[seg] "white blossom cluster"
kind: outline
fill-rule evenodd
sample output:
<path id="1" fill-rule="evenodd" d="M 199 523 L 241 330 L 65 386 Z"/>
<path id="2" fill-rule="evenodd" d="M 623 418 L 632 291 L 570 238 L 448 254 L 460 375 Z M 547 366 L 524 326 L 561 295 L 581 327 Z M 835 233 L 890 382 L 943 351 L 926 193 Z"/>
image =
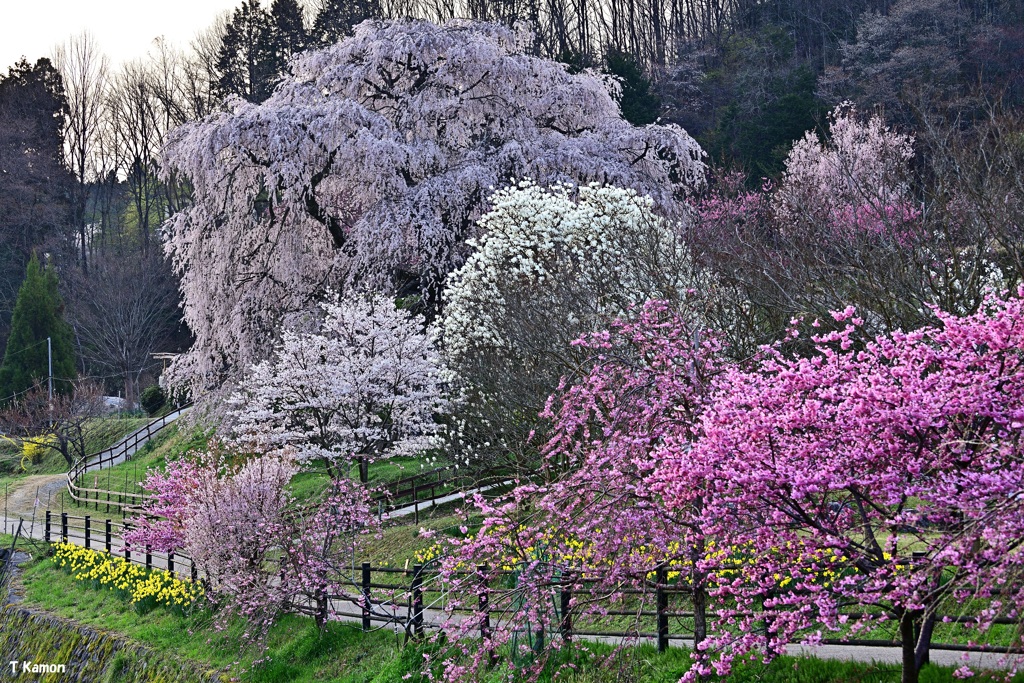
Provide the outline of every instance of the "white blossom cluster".
<path id="1" fill-rule="evenodd" d="M 586 332 L 602 329 L 609 319 L 625 312 L 629 306 L 653 298 L 676 300 L 684 294 L 691 270 L 684 246 L 671 224 L 656 214 L 653 200 L 632 190 L 593 184 L 577 188 L 564 184 L 545 189 L 528 179 L 493 194 L 490 211 L 478 222 L 484 236 L 469 243 L 476 249 L 464 265 L 450 277 L 444 295 L 446 308 L 442 323 L 445 351 L 455 367 L 465 367 L 483 353 L 509 359 L 518 373 L 568 354 L 571 342 Z"/>
<path id="2" fill-rule="evenodd" d="M 325 318 L 318 332 L 285 331 L 271 359 L 255 365 L 229 400 L 235 420 L 233 437 L 238 444 L 256 451 L 282 451 L 293 446 L 300 462 L 322 458 L 339 467 L 346 467 L 357 458 L 375 459 L 414 453 L 431 446 L 439 428 L 433 416 L 445 409 L 440 357 L 422 319 L 396 307 L 393 300 L 379 295 L 353 295 L 323 306 Z"/>

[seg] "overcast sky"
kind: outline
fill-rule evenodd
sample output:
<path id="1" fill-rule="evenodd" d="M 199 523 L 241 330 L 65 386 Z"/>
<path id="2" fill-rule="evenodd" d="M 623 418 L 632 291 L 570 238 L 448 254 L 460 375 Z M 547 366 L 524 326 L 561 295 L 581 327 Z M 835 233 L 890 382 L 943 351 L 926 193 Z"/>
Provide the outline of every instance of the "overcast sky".
<path id="1" fill-rule="evenodd" d="M 33 62 L 40 57 L 52 55 L 54 46 L 87 29 L 94 35 L 101 50 L 107 54 L 113 66 L 145 55 L 156 37 L 165 36 L 171 44 L 186 47 L 195 34 L 207 28 L 222 11 L 235 8 L 242 0 L 0 0 L 0 72 L 4 73 L 23 55 Z"/>

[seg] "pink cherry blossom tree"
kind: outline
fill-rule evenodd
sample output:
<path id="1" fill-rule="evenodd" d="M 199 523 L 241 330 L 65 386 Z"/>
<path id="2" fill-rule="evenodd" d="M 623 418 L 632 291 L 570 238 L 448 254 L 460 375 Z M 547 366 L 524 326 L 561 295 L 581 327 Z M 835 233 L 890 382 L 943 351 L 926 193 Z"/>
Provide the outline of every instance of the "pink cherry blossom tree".
<path id="1" fill-rule="evenodd" d="M 444 277 L 466 258 L 465 240 L 472 236 L 492 187 L 504 186 L 511 178 L 530 177 L 545 185 L 560 181 L 609 183 L 651 196 L 662 210 L 673 210 L 677 201 L 703 182 L 702 151 L 681 128 L 668 125 L 632 126 L 622 118 L 614 97 L 618 84 L 589 70 L 572 75 L 564 65 L 530 55 L 530 35 L 491 24 L 455 22 L 440 26 L 424 21 L 364 21 L 352 36 L 327 49 L 299 56 L 270 99 L 257 106 L 234 99 L 225 110 L 171 132 L 162 164 L 166 174 L 187 179 L 193 189 L 193 204 L 173 217 L 166 226 L 168 252 L 182 280 L 185 319 L 196 336 L 194 348 L 173 367 L 178 382 L 215 380 L 227 370 L 259 361 L 269 352 L 273 331 L 284 314 L 305 310 L 326 292 L 352 283 L 419 293 L 432 311 Z"/>
<path id="2" fill-rule="evenodd" d="M 786 171 L 774 198 L 777 212 L 784 222 L 813 224 L 820 230 L 832 231 L 837 238 L 851 238 L 859 235 L 898 236 L 920 217 L 920 210 L 915 208 L 911 192 L 908 163 L 914 155 L 913 137 L 888 128 L 878 114 L 862 121 L 852 104 L 839 107 L 829 115 L 828 139 L 823 143 L 814 132 L 809 132 L 794 144 L 786 160 Z"/>
<path id="3" fill-rule="evenodd" d="M 865 117 L 848 105 L 830 113 L 828 134 L 821 138 L 811 131 L 795 143 L 786 161 L 786 171 L 779 183 L 749 192 L 728 176 L 716 178 L 708 195 L 692 202 L 697 220 L 689 238 L 697 261 L 717 274 L 720 288 L 713 298 L 721 308 L 745 312 L 736 331 L 722 329 L 737 357 L 744 357 L 760 343 L 770 343 L 781 337 L 793 316 L 817 317 L 831 325 L 828 313 L 855 304 L 871 334 L 910 329 L 937 322 L 931 311 L 934 304 L 947 311 L 967 314 L 977 310 L 987 290 L 1004 288 L 1006 280 L 998 262 L 1005 262 L 1004 238 L 994 230 L 974 225 L 952 210 L 956 189 L 929 187 L 929 181 L 914 174 L 914 138 L 889 127 L 877 116 Z"/>
<path id="4" fill-rule="evenodd" d="M 345 562 L 357 537 L 373 528 L 375 520 L 369 511 L 368 490 L 352 481 L 338 480 L 314 505 L 298 504 L 287 485 L 299 468 L 294 458 L 281 453 L 242 458 L 216 443 L 211 449 L 171 464 L 166 473 L 152 472 L 143 486 L 155 493 L 125 539 L 127 546 L 137 552 L 143 548 L 184 553 L 195 562 L 208 586 L 207 596 L 217 608 L 216 624 L 223 626 L 236 616 L 245 620 L 257 645 L 282 613 L 297 612 L 313 615 L 321 627 L 332 614 L 336 600 L 345 600 Z"/>
<path id="5" fill-rule="evenodd" d="M 859 332 L 862 322 L 850 308 L 834 316 L 845 328 L 814 337 L 812 354 L 793 358 L 771 347 L 750 367 L 733 366 L 718 378 L 696 440 L 684 435 L 668 437 L 657 478 L 667 511 L 691 499 L 694 477 L 714 471 L 714 495 L 707 501 L 709 534 L 725 542 L 734 570 L 710 592 L 718 601 L 718 631 L 703 645 L 689 679 L 711 671 L 726 672 L 733 658 L 758 647 L 771 654 L 793 641 L 818 642 L 828 630 L 840 637 L 892 620 L 903 646 L 903 682 L 917 682 L 936 616 L 965 605 L 982 605 L 964 614 L 982 631 L 998 616 L 1019 614 L 1024 602 L 1020 591 L 1010 588 L 1024 579 L 1021 529 L 1024 524 L 1024 362 L 1024 301 L 1018 297 L 989 299 L 979 312 L 963 318 L 936 310 L 937 325 L 872 338 Z M 720 557 L 706 564 L 712 572 L 723 566 Z"/>
<path id="6" fill-rule="evenodd" d="M 316 333 L 285 330 L 272 358 L 252 367 L 231 399 L 234 442 L 247 451 L 260 452 L 294 451 L 300 462 L 323 461 L 333 479 L 346 477 L 351 463 L 359 462 L 361 481 L 367 481 L 367 463 L 380 458 L 415 453 L 431 446 L 442 427 L 434 418 L 446 409 L 441 359 L 422 317 L 396 307 L 394 300 L 380 295 L 353 294 L 322 306 L 323 318 Z"/>

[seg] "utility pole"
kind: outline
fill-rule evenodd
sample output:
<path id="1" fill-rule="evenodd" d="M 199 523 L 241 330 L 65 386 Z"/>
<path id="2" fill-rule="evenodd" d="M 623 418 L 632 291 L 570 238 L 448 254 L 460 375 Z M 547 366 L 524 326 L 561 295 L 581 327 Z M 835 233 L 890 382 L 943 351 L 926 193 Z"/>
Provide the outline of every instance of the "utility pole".
<path id="1" fill-rule="evenodd" d="M 48 353 L 48 396 L 52 407 L 53 393 L 52 357 L 52 341 L 51 337 L 47 337 Z"/>

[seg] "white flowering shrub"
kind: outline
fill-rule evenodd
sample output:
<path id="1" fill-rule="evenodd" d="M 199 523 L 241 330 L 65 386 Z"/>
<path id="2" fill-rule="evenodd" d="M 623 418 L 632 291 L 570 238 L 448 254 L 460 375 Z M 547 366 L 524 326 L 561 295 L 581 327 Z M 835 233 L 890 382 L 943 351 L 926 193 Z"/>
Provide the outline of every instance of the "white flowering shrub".
<path id="1" fill-rule="evenodd" d="M 258 451 L 294 449 L 300 462 L 323 459 L 333 477 L 346 474 L 353 461 L 360 463 L 364 481 L 366 464 L 376 459 L 415 453 L 431 446 L 439 428 L 433 417 L 446 408 L 439 353 L 421 318 L 396 307 L 393 300 L 379 295 L 353 295 L 323 306 L 325 317 L 317 332 L 284 331 L 271 359 L 254 365 L 229 400 L 235 420 L 232 437 L 241 446 Z"/>
<path id="2" fill-rule="evenodd" d="M 443 336 L 446 359 L 466 387 L 491 408 L 480 419 L 490 421 L 484 437 L 487 446 L 507 451 L 535 424 L 537 414 L 561 378 L 577 367 L 581 357 L 572 342 L 583 334 L 603 329 L 608 321 L 647 299 L 680 300 L 692 281 L 688 255 L 675 227 L 657 215 L 653 200 L 630 189 L 590 185 L 577 188 L 565 185 L 543 188 L 528 180 L 493 193 L 490 210 L 478 222 L 483 236 L 470 243 L 475 249 L 464 265 L 450 276 L 444 293 Z"/>

